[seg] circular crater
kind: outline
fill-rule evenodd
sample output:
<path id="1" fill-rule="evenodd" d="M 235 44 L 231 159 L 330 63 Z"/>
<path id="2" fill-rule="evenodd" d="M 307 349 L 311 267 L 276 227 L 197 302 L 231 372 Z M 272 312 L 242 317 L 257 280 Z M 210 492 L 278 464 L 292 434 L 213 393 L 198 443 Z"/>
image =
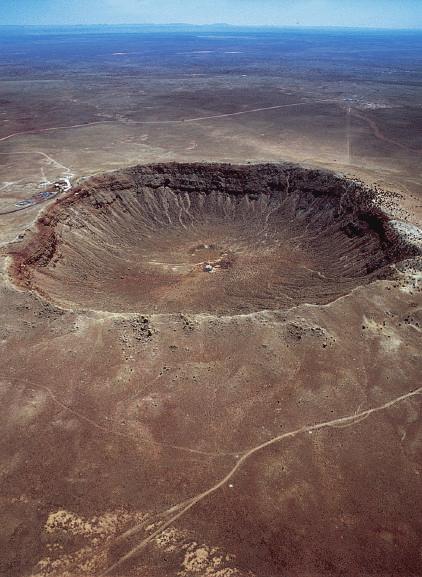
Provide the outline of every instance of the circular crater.
<path id="1" fill-rule="evenodd" d="M 52 206 L 38 221 L 36 233 L 13 256 L 12 275 L 17 283 L 64 307 L 93 309 L 118 312 L 242 314 L 267 309 L 284 309 L 302 303 L 325 304 L 388 272 L 391 263 L 410 256 L 410 250 L 389 225 L 388 218 L 374 204 L 375 193 L 359 183 L 331 173 L 290 165 L 159 164 L 135 167 L 114 173 L 90 178 Z"/>

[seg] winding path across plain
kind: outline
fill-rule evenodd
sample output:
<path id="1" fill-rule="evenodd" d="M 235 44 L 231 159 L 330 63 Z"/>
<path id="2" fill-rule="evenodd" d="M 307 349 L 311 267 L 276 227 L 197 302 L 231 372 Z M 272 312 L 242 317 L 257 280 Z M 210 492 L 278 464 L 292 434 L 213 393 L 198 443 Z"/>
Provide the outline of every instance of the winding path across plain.
<path id="1" fill-rule="evenodd" d="M 316 431 L 329 427 L 340 427 L 357 424 L 371 415 L 389 408 L 412 397 L 422 394 L 422 387 L 418 388 L 391 400 L 381 405 L 355 413 L 351 415 L 330 420 L 310 425 L 306 425 L 292 431 L 277 436 L 243 453 L 232 469 L 218 482 L 210 488 L 186 501 L 179 505 L 172 507 L 171 510 L 179 510 L 166 521 L 157 529 L 112 565 L 103 572 L 99 577 L 105 577 L 124 563 L 139 554 L 151 541 L 184 515 L 198 503 L 217 491 L 229 482 L 236 473 L 250 457 L 266 448 L 279 442 L 287 438 L 292 438 L 304 433 Z M 143 530 L 143 526 L 139 525 L 134 527 L 123 534 L 119 537 L 119 541 L 135 534 L 139 531 Z"/>

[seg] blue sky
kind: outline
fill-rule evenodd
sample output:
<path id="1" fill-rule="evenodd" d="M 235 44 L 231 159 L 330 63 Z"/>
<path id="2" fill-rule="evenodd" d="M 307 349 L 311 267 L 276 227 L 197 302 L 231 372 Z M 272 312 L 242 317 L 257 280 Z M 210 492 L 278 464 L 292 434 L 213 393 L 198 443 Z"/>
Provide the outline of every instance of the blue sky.
<path id="1" fill-rule="evenodd" d="M 422 28 L 422 0 L 0 0 L 0 24 L 93 24 L 156 23 L 177 23 L 208 24 L 218 22 L 243 25 L 360 26 L 395 28 Z"/>

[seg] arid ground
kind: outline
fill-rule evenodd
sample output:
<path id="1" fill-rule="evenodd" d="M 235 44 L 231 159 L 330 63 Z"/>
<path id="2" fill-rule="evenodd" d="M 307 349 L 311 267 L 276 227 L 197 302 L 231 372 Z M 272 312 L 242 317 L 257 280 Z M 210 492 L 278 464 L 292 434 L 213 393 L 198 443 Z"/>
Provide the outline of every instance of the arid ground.
<path id="1" fill-rule="evenodd" d="M 422 301 L 421 297 L 422 145 L 422 34 L 413 32 L 263 31 L 249 29 L 147 30 L 20 29 L 0 28 L 0 311 L 1 477 L 0 574 L 10 577 L 416 577 L 422 576 Z M 46 202 L 23 208 L 17 204 L 67 179 L 73 188 Z"/>

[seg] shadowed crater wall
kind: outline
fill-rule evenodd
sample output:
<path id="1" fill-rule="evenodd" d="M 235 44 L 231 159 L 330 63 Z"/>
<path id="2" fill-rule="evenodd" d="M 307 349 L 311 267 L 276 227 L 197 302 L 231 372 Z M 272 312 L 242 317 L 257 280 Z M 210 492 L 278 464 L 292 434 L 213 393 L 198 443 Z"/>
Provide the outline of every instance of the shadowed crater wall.
<path id="1" fill-rule="evenodd" d="M 13 254 L 12 276 L 19 285 L 33 289 L 46 298 L 65 307 L 77 307 L 120 312 L 132 311 L 169 313 L 178 312 L 233 314 L 269 309 L 283 309 L 302 303 L 328 303 L 356 287 L 389 273 L 389 265 L 412 255 L 412 250 L 394 230 L 385 214 L 375 206 L 375 192 L 335 174 L 290 165 L 173 164 L 135 166 L 115 173 L 90 178 L 50 208 L 39 220 L 35 234 Z"/>

